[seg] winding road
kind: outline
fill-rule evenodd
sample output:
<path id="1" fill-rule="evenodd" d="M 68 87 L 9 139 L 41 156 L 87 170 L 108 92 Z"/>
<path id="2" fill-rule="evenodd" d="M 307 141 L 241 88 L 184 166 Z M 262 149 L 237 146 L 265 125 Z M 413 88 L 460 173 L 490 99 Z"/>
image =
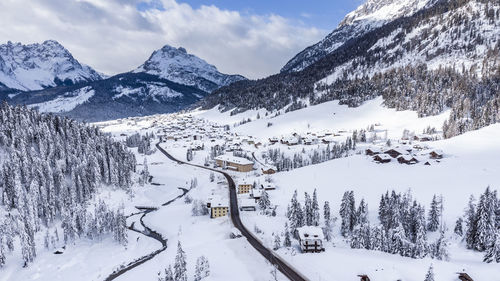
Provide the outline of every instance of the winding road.
<path id="1" fill-rule="evenodd" d="M 228 173 L 215 169 L 199 165 L 189 163 L 176 159 L 160 146 L 160 142 L 155 145 L 159 151 L 163 153 L 167 158 L 180 164 L 184 164 L 216 172 L 222 174 L 226 179 L 228 183 L 230 199 L 230 216 L 233 224 L 256 250 L 282 273 L 288 278 L 293 281 L 304 281 L 309 280 L 272 251 L 264 246 L 243 224 L 240 218 L 239 213 L 235 182 Z"/>

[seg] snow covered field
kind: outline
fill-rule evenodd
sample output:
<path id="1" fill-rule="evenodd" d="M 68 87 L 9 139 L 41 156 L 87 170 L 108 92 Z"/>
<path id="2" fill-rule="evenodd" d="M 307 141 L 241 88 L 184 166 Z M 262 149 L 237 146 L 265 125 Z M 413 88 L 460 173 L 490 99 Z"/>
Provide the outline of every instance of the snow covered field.
<path id="1" fill-rule="evenodd" d="M 345 191 L 353 189 L 357 204 L 362 198 L 367 202 L 370 222 L 374 225 L 378 224 L 378 208 L 380 196 L 387 191 L 405 192 L 411 190 L 413 197 L 428 210 L 433 194 L 443 195 L 444 204 L 443 220 L 448 228 L 450 261 L 440 261 L 428 258 L 413 259 L 376 251 L 351 249 L 339 232 L 339 220 L 335 224 L 333 241 L 325 244 L 326 251 L 318 254 L 302 254 L 295 239 L 291 248 L 281 248 L 276 252 L 311 280 L 330 280 L 331 275 L 341 280 L 358 280 L 357 274 L 368 274 L 372 280 L 423 280 L 429 265 L 433 264 L 437 280 L 456 280 L 456 272 L 466 271 L 477 280 L 487 280 L 492 276 L 500 276 L 500 266 L 482 262 L 483 253 L 467 250 L 464 243 L 452 233 L 455 220 L 462 215 L 470 194 L 478 198 L 488 185 L 494 190 L 500 189 L 500 144 L 500 123 L 450 139 L 426 142 L 425 146 L 444 151 L 444 158 L 431 164 L 402 165 L 394 161 L 380 165 L 362 152 L 371 144 L 360 143 L 348 156 L 267 176 L 261 175 L 260 169 L 247 173 L 230 172 L 237 183 L 243 180 L 262 183 L 268 178 L 277 189 L 269 192 L 271 203 L 277 205 L 275 217 L 263 215 L 258 212 L 242 212 L 242 220 L 269 248 L 273 248 L 273 235 L 282 233 L 287 219 L 285 213 L 294 191 L 298 191 L 300 201 L 305 191 L 311 194 L 316 188 L 320 205 L 329 200 L 333 216 L 338 217 L 340 201 Z M 270 144 L 268 138 L 329 131 L 334 132 L 336 141 L 341 142 L 354 131 L 376 125 L 376 130 L 369 135 L 377 134 L 377 145 L 383 146 L 388 138 L 397 146 L 405 129 L 418 134 L 428 126 L 439 128 L 447 114 L 418 119 L 416 113 L 408 111 L 399 112 L 383 107 L 381 99 L 374 99 L 357 108 L 350 108 L 330 102 L 269 118 L 256 119 L 257 112 L 248 112 L 232 116 L 228 113 L 218 114 L 213 110 L 181 115 L 161 115 L 112 121 L 96 124 L 120 141 L 135 133 L 163 135 L 167 127 L 175 134 L 177 140 L 167 139 L 161 145 L 175 157 L 185 161 L 187 149 L 202 144 L 203 149 L 194 151 L 192 162 L 202 165 L 210 158 L 210 148 L 216 145 L 240 143 L 242 151 L 254 155 L 261 162 L 266 161 L 261 155 L 270 148 L 278 148 L 288 155 L 326 146 L 325 144 L 303 145 Z M 191 216 L 192 204 L 188 204 L 181 198 L 167 206 L 162 204 L 182 194 L 181 188 L 189 188 L 192 179 L 197 178 L 198 185 L 187 193 L 191 199 L 203 202 L 214 195 L 227 199 L 227 183 L 218 175 L 213 182 L 209 181 L 210 171 L 174 163 L 158 151 L 146 157 L 153 183 L 134 187 L 134 195 L 130 197 L 122 192 L 104 191 L 97 196 L 104 199 L 112 206 L 125 205 L 125 215 L 137 212 L 136 206 L 160 207 L 157 211 L 144 216 L 144 223 L 161 234 L 168 242 L 168 249 L 151 260 L 117 278 L 117 280 L 157 280 L 156 273 L 173 264 L 177 242 L 181 242 L 187 257 L 188 276 L 192 279 L 196 259 L 202 255 L 208 258 L 211 272 L 209 280 L 272 280 L 272 266 L 252 248 L 244 238 L 230 239 L 230 234 L 234 229 L 228 217 L 212 219 L 207 216 Z M 160 242 L 129 230 L 129 243 L 126 250 L 108 238 L 95 245 L 83 239 L 68 247 L 63 255 L 56 255 L 42 249 L 32 266 L 22 269 L 16 258 L 9 259 L 0 280 L 68 280 L 68 276 L 81 278 L 71 280 L 102 280 L 116 268 L 160 248 Z M 249 117 L 254 121 L 228 129 L 222 125 L 236 123 Z M 144 156 L 135 149 L 139 171 L 143 169 Z M 141 230 L 138 216 L 132 216 L 127 220 Z M 429 243 L 437 239 L 437 233 L 429 233 Z M 245 139 L 261 142 L 260 146 L 244 142 Z M 194 140 L 194 136 L 204 134 L 212 136 Z"/>

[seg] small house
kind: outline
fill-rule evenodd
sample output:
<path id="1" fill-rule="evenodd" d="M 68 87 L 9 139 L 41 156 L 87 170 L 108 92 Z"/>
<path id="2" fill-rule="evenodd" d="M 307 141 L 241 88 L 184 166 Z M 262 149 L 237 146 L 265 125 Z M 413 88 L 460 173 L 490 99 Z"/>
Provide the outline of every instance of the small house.
<path id="1" fill-rule="evenodd" d="M 276 190 L 276 186 L 269 184 L 261 184 L 261 189 L 263 189 L 267 191 L 270 190 Z"/>
<path id="2" fill-rule="evenodd" d="M 380 163 L 386 163 L 391 162 L 392 158 L 390 155 L 386 154 L 378 154 L 373 157 L 373 159 L 374 161 Z"/>
<path id="3" fill-rule="evenodd" d="M 262 168 L 262 173 L 265 174 L 275 174 L 277 170 L 275 167 L 271 166 L 267 166 Z"/>
<path id="4" fill-rule="evenodd" d="M 458 276 L 459 280 L 464 281 L 475 281 L 466 273 L 456 273 L 460 276 Z"/>
<path id="5" fill-rule="evenodd" d="M 322 229 L 320 227 L 308 226 L 304 226 L 297 229 L 299 238 L 299 242 L 302 252 L 306 253 L 309 252 L 321 252 L 325 250 L 323 246 L 323 242 L 324 238 Z"/>
<path id="6" fill-rule="evenodd" d="M 239 209 L 242 211 L 256 211 L 256 205 L 255 200 L 246 198 L 244 199 L 240 199 L 239 205 Z"/>
<path id="7" fill-rule="evenodd" d="M 262 195 L 263 189 L 252 189 L 250 193 L 250 197 L 256 200 L 260 199 Z"/>
<path id="8" fill-rule="evenodd" d="M 400 164 L 405 164 L 409 165 L 418 163 L 419 161 L 414 157 L 410 155 L 400 155 L 397 159 Z"/>
<path id="9" fill-rule="evenodd" d="M 405 152 L 401 151 L 398 149 L 390 149 L 384 152 L 384 153 L 389 155 L 393 158 L 397 158 L 399 155 L 406 154 Z"/>
<path id="10" fill-rule="evenodd" d="M 371 156 L 376 155 L 382 153 L 381 149 L 379 148 L 369 147 L 371 148 L 369 148 L 365 150 L 365 154 Z"/>
<path id="11" fill-rule="evenodd" d="M 431 159 L 442 159 L 443 157 L 443 152 L 440 150 L 434 150 L 429 153 Z"/>

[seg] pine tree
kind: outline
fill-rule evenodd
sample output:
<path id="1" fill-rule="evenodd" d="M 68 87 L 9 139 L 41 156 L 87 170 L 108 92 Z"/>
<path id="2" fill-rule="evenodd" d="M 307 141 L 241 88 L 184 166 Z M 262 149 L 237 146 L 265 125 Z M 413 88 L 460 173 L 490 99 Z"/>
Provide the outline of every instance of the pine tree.
<path id="1" fill-rule="evenodd" d="M 431 204 L 429 212 L 428 225 L 427 227 L 428 231 L 435 231 L 437 230 L 439 226 L 441 213 L 440 212 L 440 205 L 439 201 L 436 196 L 434 194 Z"/>
<path id="2" fill-rule="evenodd" d="M 476 228 L 477 226 L 476 234 L 474 239 L 475 243 L 474 248 L 479 251 L 483 251 L 486 250 L 488 244 L 493 238 L 495 234 L 495 222 L 496 200 L 493 194 L 488 187 L 485 192 L 481 195 L 480 200 L 477 207 L 476 220 Z"/>
<path id="3" fill-rule="evenodd" d="M 434 278 L 433 265 L 431 264 L 429 268 L 425 277 L 424 281 L 432 281 L 436 280 Z"/>
<path id="4" fill-rule="evenodd" d="M 281 248 L 281 240 L 279 234 L 276 234 L 275 236 L 274 234 L 273 250 L 279 250 L 277 249 Z"/>
<path id="5" fill-rule="evenodd" d="M 187 276 L 186 257 L 185 253 L 183 250 L 181 246 L 181 242 L 180 241 L 178 242 L 177 253 L 175 258 L 174 269 L 174 280 L 177 281 L 187 281 Z"/>
<path id="6" fill-rule="evenodd" d="M 317 197 L 317 191 L 318 190 L 314 189 L 312 203 L 312 225 L 315 226 L 319 226 L 320 219 L 319 206 L 318 200 Z"/>
<path id="7" fill-rule="evenodd" d="M 203 256 L 202 256 L 198 258 L 196 262 L 194 279 L 195 281 L 199 281 L 210 275 L 210 272 L 208 260 Z"/>
<path id="8" fill-rule="evenodd" d="M 269 196 L 266 190 L 263 190 L 260 198 L 258 202 L 259 207 L 262 212 L 262 213 L 266 214 L 268 210 L 271 206 L 271 202 L 270 201 Z"/>
<path id="9" fill-rule="evenodd" d="M 497 230 L 495 236 L 493 237 L 486 250 L 483 261 L 489 263 L 493 262 L 500 263 L 500 230 Z"/>
<path id="10" fill-rule="evenodd" d="M 462 236 L 463 234 L 463 219 L 460 217 L 459 217 L 456 222 L 454 230 L 454 233 L 459 236 Z"/>
<path id="11" fill-rule="evenodd" d="M 285 227 L 284 236 L 285 234 L 283 245 L 285 247 L 290 247 L 291 245 L 291 241 L 290 234 L 289 230 L 288 225 L 289 224 L 285 223 Z"/>
<path id="12" fill-rule="evenodd" d="M 167 269 L 166 267 L 164 271 L 165 272 L 165 276 L 163 280 L 166 281 L 174 281 L 174 275 L 171 265 L 169 265 Z"/>
<path id="13" fill-rule="evenodd" d="M 300 203 L 297 198 L 297 191 L 295 190 L 294 194 L 288 207 L 287 214 L 290 224 L 290 230 L 293 236 L 296 237 L 297 235 L 297 231 L 296 233 L 297 228 L 304 226 L 305 222 L 304 215 L 304 213 L 300 204 Z"/>
<path id="14" fill-rule="evenodd" d="M 466 223 L 466 227 L 465 240 L 468 248 L 471 249 L 475 247 L 475 239 L 477 230 L 476 217 L 476 210 L 475 212 L 476 207 L 474 203 L 475 199 L 471 194 L 469 201 L 468 206 L 465 212 Z"/>
<path id="15" fill-rule="evenodd" d="M 355 206 L 354 195 L 353 191 L 346 191 L 342 199 L 340 208 L 339 213 L 342 221 L 341 224 L 341 234 L 345 237 L 349 235 L 352 231 L 356 223 L 356 215 Z"/>
<path id="16" fill-rule="evenodd" d="M 446 262 L 449 258 L 448 248 L 448 243 L 445 237 L 445 231 L 441 229 L 440 236 L 436 242 L 431 245 L 431 256 L 436 259 L 441 260 L 446 260 Z"/>
<path id="17" fill-rule="evenodd" d="M 368 207 L 364 200 L 365 199 L 362 199 L 358 208 L 356 222 L 361 225 L 364 225 L 368 223 Z"/>

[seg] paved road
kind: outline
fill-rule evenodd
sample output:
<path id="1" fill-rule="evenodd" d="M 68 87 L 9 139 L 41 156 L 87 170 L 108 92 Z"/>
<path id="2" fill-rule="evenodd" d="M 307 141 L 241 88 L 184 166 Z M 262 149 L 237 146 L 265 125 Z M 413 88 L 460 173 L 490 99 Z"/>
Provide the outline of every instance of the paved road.
<path id="1" fill-rule="evenodd" d="M 301 274 L 299 272 L 269 249 L 264 246 L 242 223 L 239 214 L 238 203 L 236 191 L 236 187 L 234 181 L 228 173 L 215 169 L 203 166 L 180 161 L 172 156 L 157 143 L 156 146 L 160 152 L 162 152 L 167 158 L 180 164 L 184 164 L 209 170 L 222 174 L 228 182 L 230 195 L 230 213 L 231 219 L 234 225 L 257 251 L 272 264 L 276 266 L 276 268 L 292 281 L 304 281 L 309 280 Z"/>

